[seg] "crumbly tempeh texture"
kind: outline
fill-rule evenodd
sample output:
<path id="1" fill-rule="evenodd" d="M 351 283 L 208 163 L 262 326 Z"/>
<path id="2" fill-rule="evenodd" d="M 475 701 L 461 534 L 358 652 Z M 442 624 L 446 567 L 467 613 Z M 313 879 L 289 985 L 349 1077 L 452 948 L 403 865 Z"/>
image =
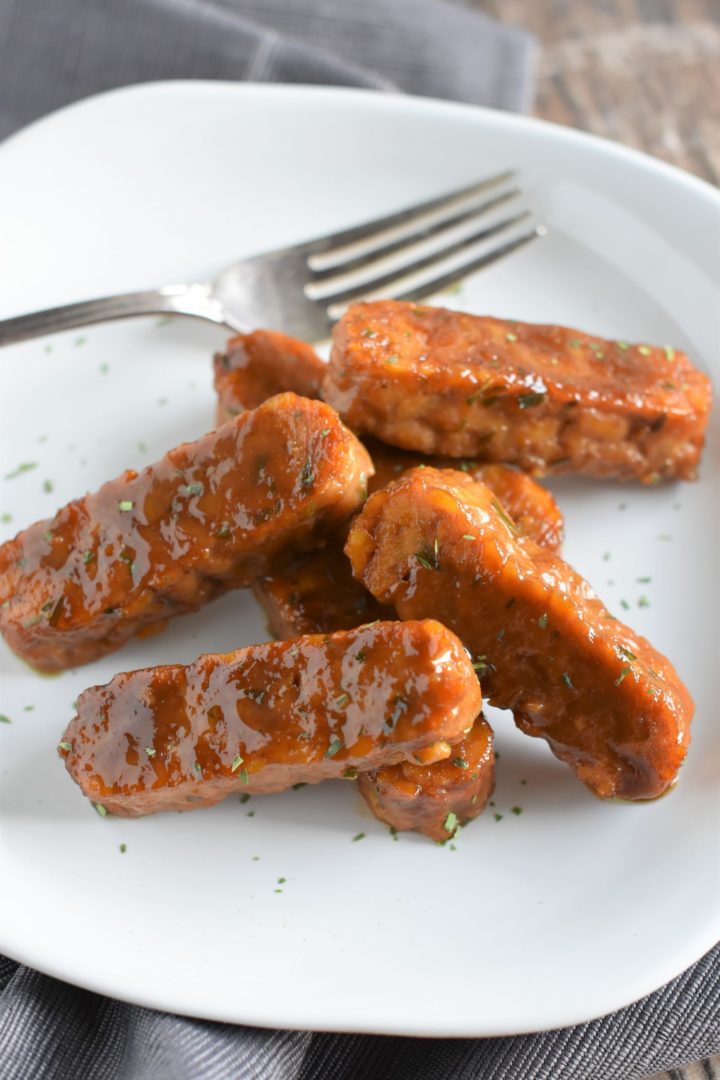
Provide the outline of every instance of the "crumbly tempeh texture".
<path id="1" fill-rule="evenodd" d="M 489 702 L 513 710 L 517 725 L 527 733 L 545 738 L 556 756 L 572 765 L 579 778 L 600 796 L 643 800 L 661 795 L 675 780 L 689 744 L 693 701 L 669 661 L 610 614 L 587 583 L 561 559 L 520 536 L 491 491 L 456 471 L 415 470 L 372 496 L 353 523 L 346 548 L 357 577 L 383 603 L 392 603 L 402 618 L 420 618 L 430 613 L 456 632 L 483 667 L 479 673 Z"/>
<path id="2" fill-rule="evenodd" d="M 323 395 L 354 430 L 415 451 L 516 464 L 530 473 L 571 472 L 651 483 L 670 478 L 695 479 L 711 402 L 711 383 L 679 350 L 605 340 L 573 329 L 516 322 L 393 301 L 354 304 L 337 325 Z"/>
<path id="3" fill-rule="evenodd" d="M 425 767 L 408 761 L 359 774 L 358 788 L 374 815 L 397 831 L 416 830 L 441 843 L 454 834 L 456 827 L 478 816 L 484 808 L 494 789 L 494 754 L 492 729 L 481 714 L 468 734 L 452 748 L 452 757 Z"/>
<path id="4" fill-rule="evenodd" d="M 268 398 L 278 393 L 291 391 L 308 398 L 319 398 L 322 383 L 327 367 L 311 346 L 277 331 L 257 330 L 251 333 L 234 337 L 228 341 L 225 352 L 216 354 L 214 358 L 214 384 L 218 396 L 217 424 L 221 425 L 244 410 L 256 408 Z"/>
<path id="5" fill-rule="evenodd" d="M 418 622 L 379 623 L 329 637 L 311 636 L 288 643 L 270 642 L 222 655 L 204 655 L 188 666 L 173 665 L 120 674 L 105 686 L 93 687 L 79 696 L 78 712 L 65 733 L 59 749 L 68 770 L 85 795 L 114 814 L 132 816 L 211 805 L 234 793 L 274 793 L 298 782 L 315 783 L 406 760 L 439 760 L 452 754 L 449 742 L 458 741 L 474 721 L 482 705 L 478 681 L 465 649 L 453 634 L 434 620 Z"/>
<path id="6" fill-rule="evenodd" d="M 315 548 L 361 504 L 372 465 L 366 451 L 328 405 L 284 393 L 196 441 L 182 445 L 140 473 L 131 471 L 60 510 L 53 519 L 35 524 L 0 548 L 0 630 L 13 651 L 40 670 L 51 671 L 85 663 L 117 648 L 141 629 L 197 608 L 229 589 L 248 585 L 285 551 Z"/>

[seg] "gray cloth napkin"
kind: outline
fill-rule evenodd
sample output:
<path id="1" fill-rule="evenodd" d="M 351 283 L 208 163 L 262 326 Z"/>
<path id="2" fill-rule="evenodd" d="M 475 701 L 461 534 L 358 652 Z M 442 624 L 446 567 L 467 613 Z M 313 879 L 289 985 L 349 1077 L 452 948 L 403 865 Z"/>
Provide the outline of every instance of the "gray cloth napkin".
<path id="1" fill-rule="evenodd" d="M 392 89 L 516 110 L 526 110 L 532 102 L 535 43 L 529 35 L 439 0 L 115 0 L 0 0 L 0 137 L 62 105 L 112 87 L 153 80 L 185 78 L 326 84 Z"/>
<path id="2" fill-rule="evenodd" d="M 160 79 L 199 78 L 333 84 L 405 91 L 517 110 L 530 107 L 535 46 L 530 36 L 438 0 L 0 0 L 0 138 L 58 106 L 115 86 Z M 720 950 L 719 946 L 688 971 L 661 990 L 623 1011 L 578 1027 L 525 1037 L 479 1040 L 414 1040 L 386 1037 L 277 1032 L 198 1021 L 123 1004 L 65 984 L 0 957 L 0 1080 L 315 1080 L 626 1080 L 634 1080 L 720 1050 Z"/>

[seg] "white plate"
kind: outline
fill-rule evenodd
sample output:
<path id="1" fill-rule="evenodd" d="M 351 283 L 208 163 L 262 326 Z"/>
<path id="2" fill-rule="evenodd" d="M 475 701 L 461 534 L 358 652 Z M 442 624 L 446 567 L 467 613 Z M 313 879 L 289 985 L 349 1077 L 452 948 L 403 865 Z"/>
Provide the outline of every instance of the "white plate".
<path id="1" fill-rule="evenodd" d="M 646 489 L 572 480 L 554 485 L 567 516 L 567 555 L 616 610 L 674 660 L 698 702 L 692 747 L 677 790 L 654 805 L 604 804 L 594 798 L 542 743 L 519 734 L 506 714 L 493 715 L 501 757 L 494 807 L 464 831 L 453 850 L 412 835 L 394 840 L 363 808 L 350 784 L 337 783 L 195 813 L 130 821 L 98 817 L 66 775 L 55 748 L 79 690 L 132 667 L 191 658 L 266 638 L 263 621 L 248 595 L 231 595 L 155 637 L 81 670 L 42 680 L 1 646 L 2 711 L 13 723 L 0 726 L 0 951 L 62 978 L 127 1000 L 198 1016 L 253 1024 L 426 1035 L 495 1035 L 567 1025 L 613 1010 L 654 989 L 698 958 L 720 935 L 717 671 L 719 441 L 716 416 L 699 483 Z M 333 230 L 508 166 L 521 167 L 527 191 L 551 230 L 547 239 L 477 276 L 448 303 L 523 319 L 573 324 L 612 337 L 675 343 L 718 374 L 718 195 L 704 184 L 643 156 L 562 128 L 469 107 L 354 91 L 171 82 L 113 92 L 60 112 L 0 147 L 0 316 L 98 294 L 203 277 L 239 256 Z M 152 321 L 105 326 L 3 351 L 2 475 L 23 463 L 39 463 L 0 487 L 3 538 L 128 467 L 140 467 L 212 425 L 210 355 L 223 336 L 210 327 Z"/>

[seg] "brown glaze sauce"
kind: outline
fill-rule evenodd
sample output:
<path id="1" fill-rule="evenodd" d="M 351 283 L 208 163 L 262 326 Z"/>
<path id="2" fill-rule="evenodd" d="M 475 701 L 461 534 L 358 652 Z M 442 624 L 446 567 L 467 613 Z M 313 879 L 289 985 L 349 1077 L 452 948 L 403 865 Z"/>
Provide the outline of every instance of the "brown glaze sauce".
<path id="1" fill-rule="evenodd" d="M 16 653 L 44 672 L 88 662 L 122 645 L 131 635 L 170 616 L 194 610 L 226 590 L 248 585 L 284 552 L 317 547 L 362 503 L 372 466 L 366 451 L 327 405 L 284 393 L 194 442 L 180 446 L 140 473 L 130 472 L 60 510 L 54 518 L 31 526 L 0 548 L 0 630 Z"/>
<path id="2" fill-rule="evenodd" d="M 278 332 L 262 329 L 230 339 L 224 352 L 214 357 L 214 384 L 218 398 L 217 423 L 221 425 L 242 411 L 256 408 L 274 394 L 290 391 L 307 398 L 320 398 L 320 392 L 327 366 L 308 344 Z"/>
<path id="3" fill-rule="evenodd" d="M 135 816 L 166 810 L 188 810 L 215 803 L 231 794 L 276 792 L 298 782 L 314 783 L 405 760 L 438 760 L 451 755 L 450 743 L 459 741 L 472 725 L 482 705 L 478 681 L 465 649 L 454 635 L 434 620 L 418 622 L 377 623 L 335 635 L 308 637 L 287 643 L 270 642 L 222 655 L 205 655 L 188 666 L 173 665 L 120 674 L 106 685 L 87 689 L 78 700 L 78 714 L 71 722 L 59 747 L 69 772 L 87 797 L 116 815 Z"/>
<path id="4" fill-rule="evenodd" d="M 579 471 L 592 475 L 656 482 L 669 477 L 695 478 L 711 401 L 710 381 L 677 349 L 602 339 L 573 329 L 530 324 L 393 301 L 379 301 L 352 306 L 335 327 L 333 351 L 322 394 L 355 431 L 367 433 L 389 443 L 421 452 L 517 464 L 530 473 Z"/>
<path id="5" fill-rule="evenodd" d="M 444 842 L 454 834 L 458 826 L 478 816 L 485 807 L 494 789 L 494 761 L 493 732 L 482 714 L 462 741 L 454 745 L 450 757 L 426 767 L 407 761 L 358 775 L 358 788 L 376 817 L 398 831 L 418 830 L 437 842 Z"/>
<path id="6" fill-rule="evenodd" d="M 513 710 L 518 726 L 527 733 L 545 738 L 556 756 L 572 765 L 579 778 L 600 796 L 643 800 L 659 796 L 674 782 L 689 744 L 693 702 L 669 660 L 609 613 L 588 584 L 559 557 L 521 537 L 490 489 L 451 470 L 417 469 L 372 496 L 352 525 L 346 549 L 355 573 L 380 602 L 393 604 L 402 618 L 433 616 L 455 631 L 472 652 L 489 702 Z"/>

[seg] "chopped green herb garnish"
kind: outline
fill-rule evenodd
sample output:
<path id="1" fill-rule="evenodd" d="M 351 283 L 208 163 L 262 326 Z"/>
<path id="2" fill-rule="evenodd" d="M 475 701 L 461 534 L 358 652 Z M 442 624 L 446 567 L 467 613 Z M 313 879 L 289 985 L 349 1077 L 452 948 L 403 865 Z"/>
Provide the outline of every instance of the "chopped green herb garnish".
<path id="1" fill-rule="evenodd" d="M 356 842 L 361 840 L 365 838 L 366 834 L 363 832 L 359 832 L 352 838 L 352 842 Z"/>
<path id="2" fill-rule="evenodd" d="M 511 812 L 517 816 L 519 816 L 523 812 L 522 808 L 518 806 L 515 806 L 511 808 Z"/>
<path id="3" fill-rule="evenodd" d="M 622 668 L 620 673 L 618 677 L 615 681 L 615 685 L 618 686 L 623 682 L 627 675 L 632 673 L 632 667 L 626 666 Z"/>
<path id="4" fill-rule="evenodd" d="M 511 332 L 506 332 L 505 337 L 507 341 L 512 342 L 516 342 L 517 340 L 517 335 Z"/>
<path id="5" fill-rule="evenodd" d="M 0 714 L 0 723 L 8 724 L 12 723 L 11 719 L 6 715 L 4 714 Z"/>
<path id="6" fill-rule="evenodd" d="M 397 836 L 397 830 L 394 826 L 390 826 L 389 829 L 390 834 L 393 840 L 397 841 L 398 837 Z"/>
<path id="7" fill-rule="evenodd" d="M 349 766 L 343 770 L 342 776 L 344 779 L 351 780 L 356 780 L 358 775 L 357 768 L 353 766 Z"/>
<path id="8" fill-rule="evenodd" d="M 602 557 L 604 562 L 605 561 L 609 561 L 611 557 L 611 553 L 609 552 L 605 552 Z"/>
<path id="9" fill-rule="evenodd" d="M 651 583 L 652 579 L 650 576 L 640 576 L 642 577 L 637 577 L 636 580 L 639 583 Z"/>
<path id="10" fill-rule="evenodd" d="M 362 336 L 371 338 L 377 336 L 377 332 L 366 326 L 361 332 Z"/>
<path id="11" fill-rule="evenodd" d="M 350 697 L 348 693 L 344 693 L 335 698 L 335 703 L 338 707 L 342 708 L 350 701 Z"/>
<path id="12" fill-rule="evenodd" d="M 618 348 L 624 351 L 630 348 L 630 344 L 626 341 L 617 341 L 616 343 Z"/>
<path id="13" fill-rule="evenodd" d="M 626 600 L 622 599 L 620 601 L 621 606 L 624 610 L 628 610 L 630 609 L 630 605 Z"/>
<path id="14" fill-rule="evenodd" d="M 251 799 L 251 795 L 247 793 L 245 793 L 239 797 L 239 802 L 243 805 L 244 805 Z"/>
<path id="15" fill-rule="evenodd" d="M 582 341 L 576 338 L 570 340 L 568 344 L 570 348 L 577 348 L 582 345 Z"/>
<path id="16" fill-rule="evenodd" d="M 95 553 L 89 550 L 84 552 L 83 557 L 83 563 L 86 565 L 90 563 L 95 560 Z"/>
<path id="17" fill-rule="evenodd" d="M 12 521 L 12 514 L 5 512 L 0 515 L 0 522 L 4 523 L 8 523 Z"/>
<path id="18" fill-rule="evenodd" d="M 538 626 L 542 629 L 546 629 L 548 622 L 548 617 L 547 613 L 543 613 L 538 620 Z"/>
<path id="19" fill-rule="evenodd" d="M 148 757 L 154 757 L 156 754 L 156 749 L 153 747 L 145 747 L 145 751 Z"/>
<path id="20" fill-rule="evenodd" d="M 324 429 L 321 433 L 321 437 L 324 441 L 329 435 L 331 431 L 331 429 L 327 428 L 329 429 Z"/>
<path id="21" fill-rule="evenodd" d="M 457 815 L 451 810 L 447 815 L 443 823 L 444 830 L 451 835 L 455 833 L 458 823 Z"/>
<path id="22" fill-rule="evenodd" d="M 24 473 L 32 470 L 38 467 L 38 462 L 31 462 L 29 463 L 22 463 L 16 467 L 16 469 L 5 475 L 3 479 L 8 480 L 15 478 Z"/>
<path id="23" fill-rule="evenodd" d="M 498 822 L 502 820 L 503 819 L 503 815 L 499 813 L 495 813 L 494 816 L 495 821 Z"/>
<path id="24" fill-rule="evenodd" d="M 247 769 L 242 769 L 239 774 L 240 781 L 244 784 L 249 784 L 249 778 L 248 774 Z"/>
<path id="25" fill-rule="evenodd" d="M 300 782 L 292 785 L 292 790 L 298 790 L 302 788 L 308 784 L 305 782 Z"/>
<path id="26" fill-rule="evenodd" d="M 665 355 L 668 360 L 673 360 L 675 356 L 675 349 L 667 344 L 664 348 Z"/>
<path id="27" fill-rule="evenodd" d="M 52 493 L 54 489 L 54 486 L 51 480 L 47 479 L 43 481 L 42 489 L 46 493 Z"/>
<path id="28" fill-rule="evenodd" d="M 646 596 L 643 595 L 639 597 L 637 603 L 639 608 L 646 608 L 650 606 L 650 602 Z"/>
<path id="29" fill-rule="evenodd" d="M 74 341 L 75 347 L 81 347 L 86 343 L 87 339 L 85 336 L 78 336 Z"/>
<path id="30" fill-rule="evenodd" d="M 546 392 L 533 392 L 521 395 L 517 399 L 520 409 L 525 409 L 539 405 L 545 400 Z"/>
<path id="31" fill-rule="evenodd" d="M 395 365 L 399 362 L 399 358 L 397 355 L 393 354 L 385 358 L 385 363 L 389 365 Z"/>
<path id="32" fill-rule="evenodd" d="M 644 345 L 638 346 L 638 350 L 642 355 L 646 356 L 650 355 L 652 350 L 648 346 Z"/>
<path id="33" fill-rule="evenodd" d="M 147 451 L 147 446 L 143 441 L 139 441 L 137 444 L 137 448 L 140 453 L 146 453 Z"/>
<path id="34" fill-rule="evenodd" d="M 267 692 L 265 689 L 259 688 L 250 688 L 247 692 L 248 696 L 252 699 L 258 704 L 262 704 Z"/>
<path id="35" fill-rule="evenodd" d="M 215 534 L 217 538 L 224 539 L 230 537 L 231 533 L 231 529 L 229 524 L 227 522 L 223 522 L 218 529 Z"/>
<path id="36" fill-rule="evenodd" d="M 200 763 L 196 761 L 193 766 L 193 770 L 197 775 L 201 775 L 202 771 L 202 768 Z"/>
<path id="37" fill-rule="evenodd" d="M 23 711 L 29 712 L 30 711 L 34 711 L 35 706 L 33 705 L 27 705 L 23 707 Z"/>
<path id="38" fill-rule="evenodd" d="M 92 805 L 100 817 L 104 817 L 108 816 L 109 812 L 106 807 L 99 803 L 93 802 Z"/>
<path id="39" fill-rule="evenodd" d="M 203 484 L 199 483 L 192 483 L 181 488 L 181 493 L 190 496 L 200 496 L 203 494 L 204 488 Z"/>
<path id="40" fill-rule="evenodd" d="M 236 754 L 233 759 L 231 765 L 231 772 L 236 772 L 244 760 L 240 754 Z"/>
<path id="41" fill-rule="evenodd" d="M 561 677 L 564 684 L 569 688 L 574 690 L 575 688 L 570 676 L 567 672 L 563 672 Z"/>
<path id="42" fill-rule="evenodd" d="M 618 651 L 626 658 L 631 661 L 635 661 L 637 658 L 635 654 L 628 649 L 622 646 L 618 646 Z"/>
<path id="43" fill-rule="evenodd" d="M 426 547 L 420 552 L 415 555 L 417 559 L 424 568 L 430 570 L 439 570 L 439 542 L 437 537 L 434 542 L 432 552 Z"/>
<path id="44" fill-rule="evenodd" d="M 300 475 L 300 484 L 302 488 L 310 487 L 314 483 L 315 477 L 311 458 L 308 457 L 306 460 Z"/>
<path id="45" fill-rule="evenodd" d="M 99 365 L 99 370 L 101 374 L 107 374 L 109 371 L 109 364 L 106 362 L 104 362 Z"/>
<path id="46" fill-rule="evenodd" d="M 126 853 L 127 849 L 127 847 L 126 843 L 120 843 L 119 845 L 119 849 L 120 853 Z"/>
<path id="47" fill-rule="evenodd" d="M 463 769 L 468 769 L 469 765 L 467 761 L 463 758 L 459 757 L 452 760 L 452 764 L 457 767 Z"/>
<path id="48" fill-rule="evenodd" d="M 343 747 L 343 741 L 336 736 L 334 736 L 331 740 L 327 750 L 323 756 L 327 758 L 333 758 Z"/>
<path id="49" fill-rule="evenodd" d="M 360 663 L 364 662 L 367 656 L 367 654 L 364 650 L 360 650 L 355 656 L 355 660 Z"/>
<path id="50" fill-rule="evenodd" d="M 510 530 L 511 532 L 516 534 L 520 532 L 518 527 L 507 514 L 498 500 L 493 499 L 491 504 L 493 508 L 504 523 Z"/>
<path id="51" fill-rule="evenodd" d="M 118 507 L 119 511 L 123 512 L 127 512 L 132 511 L 134 506 L 134 502 L 129 500 L 122 500 L 118 502 Z"/>
<path id="52" fill-rule="evenodd" d="M 499 643 L 500 642 L 504 639 L 505 635 L 505 630 L 504 628 L 500 630 L 499 630 L 496 635 L 496 639 Z"/>

